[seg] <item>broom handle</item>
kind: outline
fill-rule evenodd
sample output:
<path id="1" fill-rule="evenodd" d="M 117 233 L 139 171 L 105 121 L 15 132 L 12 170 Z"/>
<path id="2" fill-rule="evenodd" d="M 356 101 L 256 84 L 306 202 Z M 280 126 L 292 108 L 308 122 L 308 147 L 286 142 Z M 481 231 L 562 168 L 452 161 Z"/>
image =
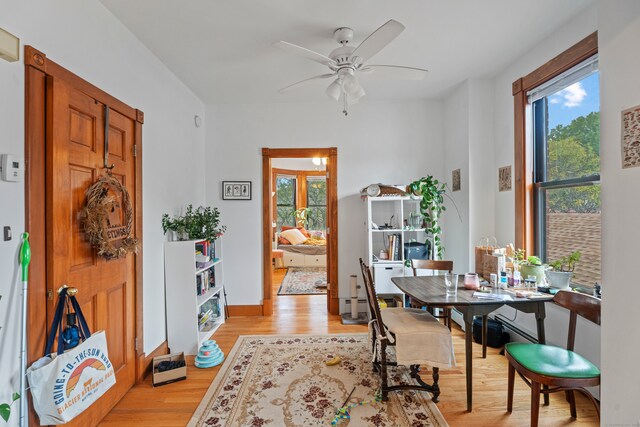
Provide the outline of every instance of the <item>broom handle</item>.
<path id="1" fill-rule="evenodd" d="M 28 296 L 27 292 L 28 286 L 28 268 L 31 258 L 31 251 L 28 239 L 30 235 L 26 232 L 22 234 L 22 245 L 20 251 L 19 258 L 21 266 L 22 276 L 22 298 L 23 302 L 22 319 L 21 344 L 21 362 L 20 385 L 20 415 L 19 426 L 27 426 L 28 422 L 26 421 L 27 413 L 26 380 L 27 356 L 27 308 Z"/>

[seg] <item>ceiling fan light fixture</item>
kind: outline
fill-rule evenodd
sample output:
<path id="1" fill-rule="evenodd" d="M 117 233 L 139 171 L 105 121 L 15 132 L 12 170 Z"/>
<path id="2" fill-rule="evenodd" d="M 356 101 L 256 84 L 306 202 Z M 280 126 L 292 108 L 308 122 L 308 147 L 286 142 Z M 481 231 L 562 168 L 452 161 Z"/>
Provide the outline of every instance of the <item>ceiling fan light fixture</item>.
<path id="1" fill-rule="evenodd" d="M 343 89 L 340 78 L 338 78 L 332 82 L 326 89 L 326 93 L 328 96 L 336 101 L 339 99 Z"/>
<path id="2" fill-rule="evenodd" d="M 357 100 L 366 95 L 366 93 L 362 87 L 362 86 L 358 84 L 358 87 L 355 93 L 351 95 L 352 99 Z"/>
<path id="3" fill-rule="evenodd" d="M 360 87 L 359 83 L 354 75 L 353 70 L 350 70 L 350 72 L 345 73 L 343 79 L 343 87 L 345 92 L 351 96 L 355 95 L 358 91 Z"/>

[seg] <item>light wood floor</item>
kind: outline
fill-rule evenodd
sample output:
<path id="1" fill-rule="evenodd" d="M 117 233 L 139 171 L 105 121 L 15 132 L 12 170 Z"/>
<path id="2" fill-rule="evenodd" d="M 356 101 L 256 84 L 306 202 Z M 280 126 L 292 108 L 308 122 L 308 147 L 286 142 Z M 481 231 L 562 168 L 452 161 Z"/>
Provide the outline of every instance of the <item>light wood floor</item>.
<path id="1" fill-rule="evenodd" d="M 466 412 L 466 403 L 464 365 L 464 333 L 454 326 L 453 337 L 458 368 L 440 371 L 440 384 L 442 392 L 438 407 L 451 426 L 529 426 L 530 393 L 526 385 L 516 376 L 513 414 L 506 413 L 507 361 L 497 350 L 489 348 L 487 359 L 481 359 L 481 347 L 474 343 L 474 409 L 472 413 Z M 142 384 L 134 387 L 99 425 L 104 426 L 185 426 L 220 368 L 196 369 L 190 361 L 187 380 L 153 389 L 149 378 Z M 299 296 L 274 296 L 274 313 L 272 317 L 232 317 L 213 336 L 225 354 L 231 349 L 239 335 L 283 334 L 294 334 L 361 333 L 367 331 L 365 326 L 342 325 L 339 316 L 327 316 L 325 295 Z M 599 425 L 594 409 L 586 399 L 577 393 L 578 419 L 572 420 L 563 392 L 551 396 L 551 406 L 540 408 L 540 426 L 595 426 Z M 277 270 L 274 275 L 274 294 L 276 293 L 286 270 Z"/>

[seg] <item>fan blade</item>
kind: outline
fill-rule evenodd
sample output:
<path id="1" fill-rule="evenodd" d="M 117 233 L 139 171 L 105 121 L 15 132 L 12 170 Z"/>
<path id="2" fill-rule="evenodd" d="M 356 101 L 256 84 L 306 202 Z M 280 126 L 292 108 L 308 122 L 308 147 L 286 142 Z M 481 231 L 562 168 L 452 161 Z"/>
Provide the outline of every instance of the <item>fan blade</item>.
<path id="1" fill-rule="evenodd" d="M 410 80 L 423 80 L 429 70 L 411 67 L 387 65 L 367 65 L 360 69 L 359 72 L 377 77 Z"/>
<path id="2" fill-rule="evenodd" d="M 294 54 L 314 61 L 330 67 L 336 65 L 335 61 L 321 54 L 300 46 L 283 41 L 280 41 L 273 44 L 275 46 L 286 52 Z"/>
<path id="3" fill-rule="evenodd" d="M 333 77 L 337 74 L 334 73 L 329 73 L 325 74 L 319 75 L 313 77 L 302 80 L 282 88 L 278 90 L 278 92 L 283 93 L 284 93 L 299 86 L 305 85 L 310 82 L 317 80 Z"/>
<path id="4" fill-rule="evenodd" d="M 351 57 L 353 61 L 356 57 L 360 58 L 360 63 L 363 63 L 381 50 L 397 37 L 405 28 L 401 23 L 392 19 L 380 27 L 366 38 L 353 52 Z"/>

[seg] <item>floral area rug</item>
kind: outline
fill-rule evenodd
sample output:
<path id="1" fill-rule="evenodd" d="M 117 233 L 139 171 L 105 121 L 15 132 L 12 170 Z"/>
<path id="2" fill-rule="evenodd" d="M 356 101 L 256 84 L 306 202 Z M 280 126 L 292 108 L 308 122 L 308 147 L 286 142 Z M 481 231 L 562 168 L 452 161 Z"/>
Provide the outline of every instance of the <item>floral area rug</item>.
<path id="1" fill-rule="evenodd" d="M 337 426 L 384 426 L 392 427 L 448 426 L 428 392 L 409 391 L 389 393 L 389 400 L 385 402 L 374 401 L 379 385 L 379 375 L 372 371 L 371 364 L 370 342 L 366 334 L 339 335 L 240 336 L 189 423 L 187 427 L 206 426 L 330 426 L 338 410 L 353 390 L 347 404 L 366 403 L 350 410 L 351 419 L 338 420 Z M 390 369 L 390 383 L 395 384 L 411 382 L 407 368 Z M 338 355 L 343 361 L 335 366 L 327 366 L 324 362 Z"/>
<path id="2" fill-rule="evenodd" d="M 289 267 L 287 272 L 278 291 L 278 295 L 291 295 L 314 294 L 327 294 L 327 276 L 325 267 Z"/>

